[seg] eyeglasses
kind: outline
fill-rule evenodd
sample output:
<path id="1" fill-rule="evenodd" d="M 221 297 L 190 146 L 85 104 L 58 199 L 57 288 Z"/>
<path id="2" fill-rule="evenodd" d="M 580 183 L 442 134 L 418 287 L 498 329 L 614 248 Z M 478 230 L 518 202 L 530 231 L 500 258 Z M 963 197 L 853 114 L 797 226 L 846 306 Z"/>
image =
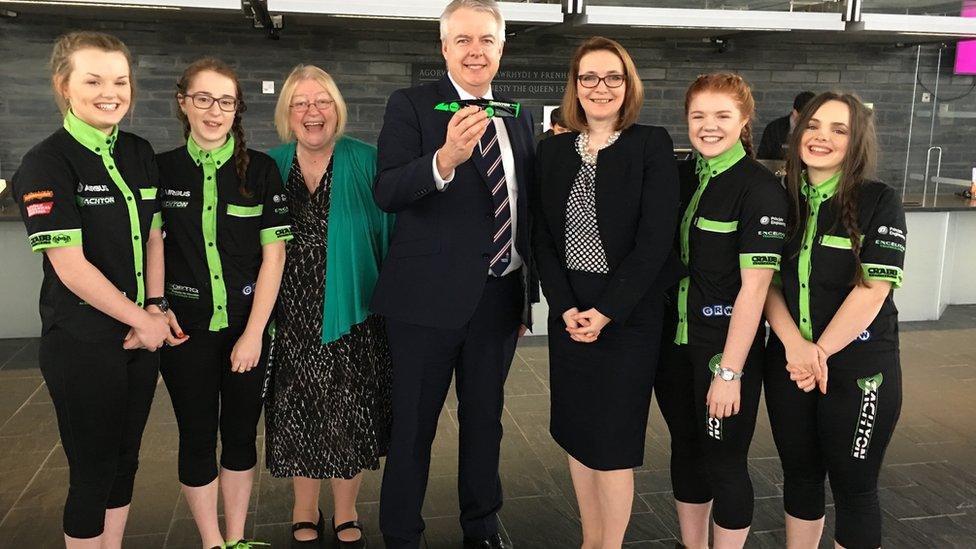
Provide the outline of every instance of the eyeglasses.
<path id="1" fill-rule="evenodd" d="M 594 88 L 598 86 L 601 81 L 605 83 L 606 87 L 611 88 L 617 88 L 624 84 L 627 78 L 622 74 L 610 74 L 602 77 L 592 74 L 585 74 L 577 77 L 577 79 L 582 86 L 586 88 Z"/>
<path id="2" fill-rule="evenodd" d="M 194 106 L 199 109 L 204 110 L 210 109 L 212 105 L 216 102 L 220 110 L 226 112 L 239 112 L 243 113 L 246 109 L 244 102 L 233 97 L 227 96 L 223 96 L 219 98 L 214 98 L 208 93 L 198 93 L 185 95 L 181 97 L 187 97 L 191 99 Z"/>
<path id="3" fill-rule="evenodd" d="M 291 109 L 298 113 L 306 113 L 309 109 L 313 104 L 318 111 L 326 111 L 332 107 L 334 103 L 334 100 L 326 99 L 318 99 L 311 103 L 303 100 L 294 102 L 290 106 Z"/>

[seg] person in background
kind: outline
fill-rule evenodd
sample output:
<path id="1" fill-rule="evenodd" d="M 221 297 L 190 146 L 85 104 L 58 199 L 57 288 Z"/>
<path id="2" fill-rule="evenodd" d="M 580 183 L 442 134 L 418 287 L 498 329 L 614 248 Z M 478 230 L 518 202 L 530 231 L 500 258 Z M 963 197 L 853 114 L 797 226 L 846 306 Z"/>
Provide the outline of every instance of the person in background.
<path id="1" fill-rule="evenodd" d="M 774 120 L 768 124 L 764 130 L 756 157 L 763 160 L 784 160 L 790 136 L 795 128 L 799 114 L 807 103 L 814 97 L 814 93 L 810 91 L 803 91 L 795 96 L 792 109 L 789 114 Z"/>
<path id="2" fill-rule="evenodd" d="M 464 547 L 496 548 L 508 545 L 500 535 L 497 515 L 503 501 L 499 464 L 505 383 L 518 339 L 531 324 L 531 304 L 536 295 L 529 245 L 528 187 L 533 183 L 534 143 L 531 123 L 525 108 L 518 117 L 488 117 L 486 111 L 473 105 L 453 113 L 433 109 L 441 102 L 476 98 L 505 100 L 492 94 L 492 81 L 498 70 L 505 39 L 505 22 L 495 0 L 453 0 L 442 13 L 439 34 L 448 73 L 437 82 L 395 91 L 389 98 L 378 142 L 379 173 L 374 185 L 374 199 L 383 210 L 397 213 L 396 230 L 372 300 L 373 310 L 385 317 L 393 367 L 393 427 L 390 452 L 385 465 L 380 508 L 380 523 L 387 549 L 418 548 L 424 528 L 421 512 L 429 472 L 431 447 L 447 391 L 455 377 L 458 401 L 460 525 L 464 533 Z"/>
<path id="3" fill-rule="evenodd" d="M 550 128 L 536 137 L 536 147 L 543 139 L 571 131 L 566 126 L 562 114 L 562 107 L 557 107 L 550 112 Z"/>
<path id="4" fill-rule="evenodd" d="M 877 140 L 872 112 L 855 95 L 829 92 L 815 97 L 803 111 L 789 147 L 786 184 L 791 203 L 788 236 L 781 273 L 781 283 L 770 289 L 765 308 L 772 331 L 768 345 L 765 372 L 766 404 L 784 475 L 783 497 L 788 548 L 818 547 L 824 526 L 825 478 L 829 478 L 836 518 L 834 537 L 836 546 L 848 549 L 880 548 L 882 519 L 878 493 L 879 472 L 901 410 L 902 392 L 897 312 L 892 291 L 902 284 L 907 230 L 900 194 L 889 186 L 872 178 L 877 162 Z"/>
<path id="5" fill-rule="evenodd" d="M 752 158 L 751 123 L 755 107 L 749 84 L 737 74 L 715 73 L 699 76 L 686 91 L 685 108 L 689 139 L 696 154 L 680 168 L 683 213 L 679 229 L 678 248 L 689 273 L 670 293 L 676 306 L 669 311 L 670 338 L 664 343 L 654 390 L 671 435 L 671 476 L 682 542 L 688 549 L 708 548 L 710 523 L 715 549 L 742 549 L 752 524 L 754 496 L 747 460 L 757 417 L 762 386 L 765 333 L 762 312 L 770 282 L 779 267 L 784 240 L 787 203 L 785 192 L 772 173 Z"/>
<path id="6" fill-rule="evenodd" d="M 330 531 L 340 547 L 355 548 L 367 545 L 356 507 L 363 469 L 377 470 L 389 444 L 391 363 L 382 319 L 369 311 L 368 303 L 387 249 L 394 218 L 378 209 L 372 199 L 372 184 L 376 169 L 376 148 L 343 134 L 348 117 L 346 104 L 332 76 L 314 65 L 297 65 L 284 82 L 275 110 L 275 127 L 284 144 L 271 150 L 286 189 L 279 206 L 290 210 L 294 239 L 288 242 L 286 266 L 277 308 L 275 343 L 266 412 L 266 462 L 272 476 L 293 478 L 293 547 L 318 547 L 325 524 L 318 503 L 322 478 L 330 480 L 334 506 Z"/>
<path id="7" fill-rule="evenodd" d="M 664 308 L 663 290 L 679 280 L 684 269 L 671 252 L 678 214 L 678 177 L 671 138 L 664 128 L 636 124 L 643 101 L 643 85 L 629 53 L 618 43 L 600 36 L 587 39 L 577 50 L 571 63 L 563 105 L 571 132 L 542 141 L 537 152 L 537 178 L 531 202 L 533 213 L 533 246 L 544 292 L 550 305 L 549 340 L 551 395 L 550 434 L 566 452 L 581 516 L 584 549 L 610 549 L 622 546 L 634 497 L 634 468 L 643 465 L 647 421 L 657 361 Z"/>
<path id="8" fill-rule="evenodd" d="M 287 208 L 280 201 L 283 185 L 273 162 L 266 154 L 246 148 L 242 116 L 246 108 L 236 73 L 225 63 L 209 56 L 189 64 L 177 82 L 177 112 L 187 143 L 158 157 L 165 241 L 167 305 L 175 312 L 189 339 L 184 345 L 162 350 L 160 369 L 170 395 L 179 428 L 178 472 L 182 490 L 205 547 L 245 549 L 264 544 L 243 538 L 257 461 L 256 439 L 270 338 L 267 329 L 277 296 L 285 260 L 285 242 L 291 238 Z M 222 495 L 225 533 L 220 532 L 217 497 Z M 216 458 L 218 431 L 221 445 L 219 468 Z"/>
<path id="9" fill-rule="evenodd" d="M 97 32 L 71 32 L 56 39 L 51 58 L 51 78 L 56 102 L 64 117 L 62 127 L 30 150 L 11 181 L 33 252 L 43 252 L 43 279 L 40 298 L 42 329 L 38 362 L 57 415 L 61 443 L 68 461 L 69 479 L 63 517 L 64 542 L 69 549 L 120 549 L 129 512 L 143 431 L 149 414 L 157 380 L 159 357 L 155 351 L 165 343 L 177 345 L 185 341 L 172 318 L 159 307 L 163 294 L 164 261 L 157 170 L 150 143 L 117 127 L 132 105 L 134 86 L 129 50 L 117 37 Z"/>

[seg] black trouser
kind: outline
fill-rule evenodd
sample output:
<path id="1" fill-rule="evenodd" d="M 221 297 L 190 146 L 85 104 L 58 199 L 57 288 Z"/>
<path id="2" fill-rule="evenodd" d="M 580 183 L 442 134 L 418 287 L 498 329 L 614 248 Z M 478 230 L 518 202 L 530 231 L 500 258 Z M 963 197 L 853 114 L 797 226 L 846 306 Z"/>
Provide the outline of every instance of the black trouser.
<path id="1" fill-rule="evenodd" d="M 151 406 L 158 372 L 159 355 L 143 350 L 125 351 L 121 341 L 86 341 L 74 337 L 62 329 L 54 328 L 41 337 L 39 364 L 56 410 L 62 443 L 69 465 L 69 488 L 64 510 L 63 527 L 66 535 L 76 538 L 92 538 L 103 534 L 105 510 L 123 507 L 130 504 L 142 435 Z"/>
<path id="2" fill-rule="evenodd" d="M 712 357 L 722 352 L 724 341 L 710 345 L 677 345 L 673 344 L 674 328 L 666 323 L 655 386 L 658 403 L 671 434 L 671 478 L 675 498 L 678 502 L 697 504 L 713 501 L 712 513 L 715 524 L 725 529 L 738 529 L 750 527 L 753 514 L 753 489 L 747 466 L 748 453 L 754 431 L 762 384 L 762 369 L 763 349 L 761 340 L 754 344 L 746 360 L 741 380 L 740 409 L 739 414 L 723 419 L 709 418 L 706 397 L 713 375 L 708 365 Z"/>
<path id="3" fill-rule="evenodd" d="M 471 321 L 458 329 L 442 329 L 413 325 L 388 318 L 386 326 L 393 363 L 393 418 L 391 444 L 384 471 L 380 511 L 380 525 L 388 548 L 418 548 L 424 525 L 421 515 L 430 465 L 431 445 L 436 433 L 438 420 L 452 377 L 456 376 L 459 431 L 459 471 L 458 486 L 461 526 L 466 536 L 480 538 L 497 533 L 497 513 L 502 504 L 502 490 L 498 472 L 500 445 L 503 432 L 501 421 L 504 385 L 514 354 L 520 320 L 522 293 L 521 277 L 515 273 L 501 278 L 489 278 Z"/>
<path id="4" fill-rule="evenodd" d="M 220 431 L 221 449 L 220 466 L 231 471 L 247 471 L 257 464 L 256 431 L 263 403 L 262 392 L 270 339 L 265 331 L 262 338 L 261 357 L 256 367 L 245 373 L 231 372 L 231 352 L 243 330 L 230 328 L 216 332 L 205 330 L 186 330 L 189 340 L 178 346 L 164 348 L 161 354 L 161 371 L 172 401 L 180 435 L 178 465 L 180 482 L 187 486 L 198 487 L 211 483 L 218 475 L 216 453 L 218 426 Z"/>
<path id="5" fill-rule="evenodd" d="M 874 548 L 881 546 L 881 517 L 877 486 L 884 453 L 899 417 L 902 398 L 900 363 L 898 352 L 843 351 L 828 360 L 829 373 L 827 392 L 824 396 L 817 389 L 805 394 L 789 379 L 783 347 L 778 338 L 770 337 L 765 375 L 766 399 L 772 430 L 784 473 L 784 509 L 790 516 L 805 520 L 816 520 L 824 516 L 825 500 L 824 485 L 825 475 L 829 475 L 836 515 L 835 540 L 847 549 Z M 865 380 L 877 374 L 882 374 L 881 384 L 875 387 Z"/>

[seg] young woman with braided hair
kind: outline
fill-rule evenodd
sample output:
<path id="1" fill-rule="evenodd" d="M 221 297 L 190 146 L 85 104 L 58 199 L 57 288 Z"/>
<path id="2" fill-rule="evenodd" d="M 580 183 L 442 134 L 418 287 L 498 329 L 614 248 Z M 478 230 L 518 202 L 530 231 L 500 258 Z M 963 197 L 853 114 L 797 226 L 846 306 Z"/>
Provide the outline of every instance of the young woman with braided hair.
<path id="1" fill-rule="evenodd" d="M 755 425 L 762 384 L 764 341 L 761 318 L 767 290 L 779 263 L 786 230 L 787 198 L 773 175 L 752 158 L 750 122 L 755 112 L 750 87 L 739 75 L 720 73 L 700 76 L 687 90 L 685 106 L 691 144 L 697 153 L 679 169 L 682 199 L 677 247 L 690 275 L 669 291 L 673 303 L 655 384 L 658 402 L 670 430 L 672 442 L 671 474 L 683 545 L 695 549 L 708 548 L 710 515 L 714 524 L 714 548 L 743 548 L 752 521 L 753 491 L 746 461 Z"/>
<path id="2" fill-rule="evenodd" d="M 825 506 L 824 479 L 829 476 L 836 514 L 835 543 L 847 549 L 874 549 L 881 545 L 881 518 L 877 487 L 883 456 L 899 416 L 902 398 L 897 315 L 891 291 L 901 285 L 906 239 L 905 217 L 899 196 L 891 187 L 871 179 L 877 158 L 873 113 L 854 95 L 828 92 L 815 97 L 802 112 L 791 141 L 787 158 L 787 189 L 792 205 L 780 284 L 769 291 L 765 311 L 773 332 L 768 343 L 765 376 L 766 399 L 773 433 L 783 467 L 787 541 L 790 548 L 818 547 L 823 528 Z"/>
<path id="3" fill-rule="evenodd" d="M 165 305 L 173 308 L 188 338 L 182 346 L 164 349 L 160 368 L 172 400 L 179 428 L 179 479 L 205 548 L 220 547 L 243 549 L 265 544 L 242 539 L 257 459 L 256 428 L 262 410 L 262 394 L 269 343 L 268 326 L 283 273 L 286 240 L 291 238 L 288 207 L 278 169 L 268 155 L 246 148 L 242 123 L 245 106 L 237 77 L 230 67 L 218 59 L 202 58 L 187 67 L 177 85 L 178 116 L 183 124 L 186 145 L 157 156 L 165 238 L 166 278 Z M 217 517 L 217 492 L 223 496 L 226 530 L 222 536 Z M 218 428 L 221 444 L 220 470 L 215 459 Z"/>

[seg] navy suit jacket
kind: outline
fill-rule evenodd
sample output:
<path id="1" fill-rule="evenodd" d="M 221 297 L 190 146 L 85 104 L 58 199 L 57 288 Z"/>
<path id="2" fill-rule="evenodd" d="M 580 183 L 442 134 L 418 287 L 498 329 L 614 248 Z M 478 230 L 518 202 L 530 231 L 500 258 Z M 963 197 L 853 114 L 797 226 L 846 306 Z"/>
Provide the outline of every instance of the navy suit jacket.
<path id="1" fill-rule="evenodd" d="M 432 165 L 434 153 L 444 144 L 451 112 L 433 110 L 438 103 L 460 99 L 456 90 L 446 74 L 440 81 L 394 91 L 387 103 L 383 126 L 378 139 L 378 173 L 373 188 L 375 201 L 382 210 L 398 214 L 388 256 L 383 265 L 371 303 L 371 311 L 403 322 L 439 328 L 458 328 L 470 320 L 481 297 L 488 275 L 489 253 L 495 228 L 491 191 L 485 178 L 470 159 L 456 168 L 453 180 L 443 192 L 436 189 Z M 528 188 L 535 178 L 532 123 L 524 110 L 518 118 L 503 118 L 513 153 L 518 186 L 516 239 L 515 246 L 524 263 L 521 273 L 525 289 L 522 305 L 522 322 L 531 327 L 531 304 L 539 298 L 531 261 Z"/>

